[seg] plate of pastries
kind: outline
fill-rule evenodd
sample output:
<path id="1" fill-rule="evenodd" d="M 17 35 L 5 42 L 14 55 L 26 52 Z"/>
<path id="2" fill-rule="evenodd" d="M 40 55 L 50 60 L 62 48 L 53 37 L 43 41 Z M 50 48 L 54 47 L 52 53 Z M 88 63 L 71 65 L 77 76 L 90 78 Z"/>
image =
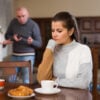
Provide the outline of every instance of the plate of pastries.
<path id="1" fill-rule="evenodd" d="M 8 96 L 16 99 L 27 99 L 31 97 L 35 96 L 35 94 L 33 90 L 33 89 L 30 88 L 26 86 L 21 85 L 16 88 L 12 89 L 8 91 Z"/>

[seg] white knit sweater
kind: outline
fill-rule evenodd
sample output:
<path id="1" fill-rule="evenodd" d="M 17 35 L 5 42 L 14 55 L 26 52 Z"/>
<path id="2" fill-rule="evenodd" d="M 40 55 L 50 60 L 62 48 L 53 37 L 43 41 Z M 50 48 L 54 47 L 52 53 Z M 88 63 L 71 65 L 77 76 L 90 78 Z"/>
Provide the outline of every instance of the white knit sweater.
<path id="1" fill-rule="evenodd" d="M 89 85 L 92 80 L 92 61 L 91 52 L 88 46 L 84 45 L 79 43 L 74 40 L 69 44 L 63 45 L 56 45 L 56 43 L 52 40 L 50 40 L 47 46 L 47 48 L 53 49 L 51 50 L 54 52 L 54 56 L 53 71 L 54 76 L 57 77 L 56 81 L 58 82 L 59 86 L 67 87 L 80 88 L 84 89 L 88 88 Z"/>

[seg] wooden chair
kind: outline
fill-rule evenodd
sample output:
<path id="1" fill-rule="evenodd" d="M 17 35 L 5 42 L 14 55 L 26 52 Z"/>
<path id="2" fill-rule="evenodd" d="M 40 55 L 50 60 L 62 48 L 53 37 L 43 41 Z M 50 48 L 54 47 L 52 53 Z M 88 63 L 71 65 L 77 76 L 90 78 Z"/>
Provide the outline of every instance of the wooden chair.
<path id="1" fill-rule="evenodd" d="M 97 89 L 97 85 L 98 81 L 97 83 L 98 79 L 97 78 L 98 74 L 98 70 L 99 60 L 98 51 L 99 53 L 98 48 L 91 48 L 93 61 L 93 91 L 92 89 L 93 100 L 97 100 L 97 96 L 98 94 Z"/>
<path id="2" fill-rule="evenodd" d="M 32 83 L 32 75 L 31 66 L 31 62 L 29 61 L 3 61 L 1 62 L 0 63 L 0 68 L 6 69 L 5 73 L 8 74 L 6 73 L 12 74 L 10 73 L 15 73 L 16 72 L 15 69 L 17 67 L 24 67 L 22 68 L 27 67 L 29 68 L 29 75 L 30 83 Z"/>

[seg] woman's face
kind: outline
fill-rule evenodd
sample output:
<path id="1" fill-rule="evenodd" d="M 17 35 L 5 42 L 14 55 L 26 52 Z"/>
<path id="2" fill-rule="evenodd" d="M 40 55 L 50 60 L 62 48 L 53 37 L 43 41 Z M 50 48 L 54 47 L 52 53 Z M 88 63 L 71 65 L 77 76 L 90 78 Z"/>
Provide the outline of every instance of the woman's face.
<path id="1" fill-rule="evenodd" d="M 59 44 L 67 44 L 71 42 L 72 41 L 71 36 L 73 34 L 73 30 L 72 29 L 68 31 L 68 29 L 64 27 L 64 23 L 61 21 L 52 21 L 52 27 L 51 25 L 52 29 L 52 38 Z"/>

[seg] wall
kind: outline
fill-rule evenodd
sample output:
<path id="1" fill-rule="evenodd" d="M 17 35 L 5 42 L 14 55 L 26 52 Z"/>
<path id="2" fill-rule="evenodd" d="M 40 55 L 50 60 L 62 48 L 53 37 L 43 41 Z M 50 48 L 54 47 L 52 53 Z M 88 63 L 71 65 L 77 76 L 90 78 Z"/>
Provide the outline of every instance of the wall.
<path id="1" fill-rule="evenodd" d="M 3 34 L 3 36 L 7 28 L 9 23 L 13 16 L 13 0 L 0 0 L 0 26 L 2 26 Z M 11 54 L 11 45 L 9 46 L 4 47 L 6 48 L 2 48 L 2 46 L 0 43 L 0 59 L 1 57 L 0 62 L 2 59 L 3 58 L 4 58 L 10 54 Z M 2 38 L 3 37 L 0 37 L 0 41 Z M 0 36 L 1 36 L 1 35 L 0 34 Z"/>
<path id="2" fill-rule="evenodd" d="M 3 32 L 5 32 L 7 28 L 8 24 L 12 18 L 13 14 L 13 10 L 12 6 L 13 8 L 12 3 L 13 5 L 12 0 L 0 0 L 0 26 L 2 26 Z"/>
<path id="3" fill-rule="evenodd" d="M 23 6 L 27 7 L 29 10 L 32 17 L 49 17 L 53 16 L 56 12 L 64 10 L 65 11 L 69 11 L 75 15 L 76 16 L 100 16 L 100 0 L 14 0 L 14 6 L 16 10 L 16 7 Z"/>

